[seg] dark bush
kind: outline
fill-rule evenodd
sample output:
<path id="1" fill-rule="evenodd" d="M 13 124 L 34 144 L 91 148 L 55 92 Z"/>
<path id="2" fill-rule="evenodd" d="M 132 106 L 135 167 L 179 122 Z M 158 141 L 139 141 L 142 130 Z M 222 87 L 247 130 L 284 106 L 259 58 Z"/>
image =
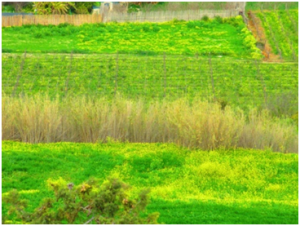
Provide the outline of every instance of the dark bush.
<path id="1" fill-rule="evenodd" d="M 223 19 L 219 16 L 215 16 L 214 18 L 216 22 L 221 23 L 223 23 Z"/>
<path id="2" fill-rule="evenodd" d="M 200 19 L 204 21 L 209 21 L 209 17 L 206 15 L 205 15 Z"/>
<path id="3" fill-rule="evenodd" d="M 99 188 L 96 180 L 92 179 L 76 187 L 73 183 L 67 183 L 61 179 L 57 181 L 48 181 L 49 186 L 52 188 L 55 194 L 55 199 L 49 198 L 44 199 L 38 208 L 32 213 L 26 212 L 27 200 L 20 200 L 18 192 L 14 190 L 7 195 L 2 197 L 2 201 L 10 205 L 8 216 L 15 214 L 16 218 L 26 224 L 60 224 L 63 222 L 70 224 L 76 223 L 119 224 L 152 224 L 157 223 L 158 213 L 154 213 L 150 214 L 145 218 L 140 217 L 140 213 L 144 211 L 148 202 L 148 196 L 149 190 L 142 190 L 136 200 L 130 200 L 124 192 L 130 187 L 117 179 L 110 179 Z M 5 223 L 5 215 L 2 223 Z"/>
<path id="4" fill-rule="evenodd" d="M 60 28 L 67 27 L 71 25 L 68 23 L 61 23 L 57 26 Z"/>
<path id="5" fill-rule="evenodd" d="M 268 109 L 273 116 L 280 117 L 284 116 L 291 117 L 297 113 L 298 113 L 298 95 L 291 92 L 285 92 L 287 93 L 283 93 L 274 95 L 269 95 L 266 102 L 264 106 L 264 108 Z"/>
<path id="6" fill-rule="evenodd" d="M 92 12 L 92 7 L 93 9 L 94 2 L 75 2 L 75 7 L 72 7 L 72 11 L 75 11 L 77 15 L 78 14 L 88 14 Z"/>

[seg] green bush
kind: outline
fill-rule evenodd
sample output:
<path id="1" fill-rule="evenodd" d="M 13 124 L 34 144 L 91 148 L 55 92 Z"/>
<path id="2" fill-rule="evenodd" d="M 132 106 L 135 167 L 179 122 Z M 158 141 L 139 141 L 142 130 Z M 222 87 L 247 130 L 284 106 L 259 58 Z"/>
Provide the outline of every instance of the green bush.
<path id="1" fill-rule="evenodd" d="M 88 14 L 92 12 L 93 5 L 96 3 L 93 2 L 75 2 L 75 7 L 73 7 L 71 8 L 73 12 L 75 9 L 76 14 Z"/>
<path id="2" fill-rule="evenodd" d="M 7 5 L 2 7 L 2 12 L 7 12 L 11 13 L 15 12 L 15 8 L 11 5 Z"/>
<path id="3" fill-rule="evenodd" d="M 223 23 L 223 19 L 219 16 L 215 16 L 214 18 L 216 22 L 221 23 Z"/>
<path id="4" fill-rule="evenodd" d="M 209 17 L 206 15 L 205 15 L 200 19 L 204 21 L 209 21 Z"/>
<path id="5" fill-rule="evenodd" d="M 271 113 L 271 115 L 278 117 L 283 116 L 291 117 L 296 120 L 297 119 L 295 116 L 298 112 L 298 95 L 292 92 L 285 92 L 283 93 L 269 95 L 266 102 L 264 107 Z"/>
<path id="6" fill-rule="evenodd" d="M 68 223 L 68 224 L 77 223 L 117 224 L 156 224 L 159 214 L 155 213 L 149 214 L 145 219 L 139 216 L 144 210 L 148 202 L 148 196 L 149 190 L 144 190 L 140 192 L 137 200 L 130 200 L 124 191 L 130 187 L 117 179 L 110 179 L 99 188 L 95 179 L 90 180 L 76 187 L 73 183 L 68 183 L 62 179 L 56 181 L 48 180 L 48 184 L 55 193 L 55 199 L 49 198 L 45 198 L 40 205 L 33 213 L 26 212 L 27 200 L 19 200 L 19 194 L 17 190 L 13 190 L 7 195 L 2 197 L 2 201 L 11 205 L 7 215 L 15 214 L 16 218 L 26 224 L 55 224 Z M 2 224 L 7 220 L 4 218 Z"/>
<path id="7" fill-rule="evenodd" d="M 88 9 L 84 6 L 81 6 L 77 8 L 76 11 L 77 14 L 89 14 L 89 13 Z"/>

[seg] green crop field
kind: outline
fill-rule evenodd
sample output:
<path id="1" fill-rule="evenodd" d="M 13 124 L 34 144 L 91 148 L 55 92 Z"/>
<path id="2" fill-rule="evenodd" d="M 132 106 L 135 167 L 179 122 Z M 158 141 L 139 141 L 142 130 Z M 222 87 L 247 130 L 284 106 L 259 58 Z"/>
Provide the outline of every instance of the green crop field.
<path id="1" fill-rule="evenodd" d="M 259 9 L 268 10 L 272 10 L 276 9 L 280 10 L 291 9 L 297 9 L 298 11 L 298 2 L 247 2 L 246 5 L 246 10 L 261 10 Z"/>
<path id="2" fill-rule="evenodd" d="M 298 55 L 298 10 L 275 10 L 271 11 L 261 11 L 254 14 L 259 17 L 266 32 L 267 38 L 271 45 L 272 49 L 275 54 L 280 54 L 282 58 L 289 60 L 293 60 L 297 59 Z"/>
<path id="3" fill-rule="evenodd" d="M 256 59 L 262 57 L 255 45 L 255 40 L 245 27 L 241 16 L 234 18 L 220 18 L 197 21 L 180 21 L 174 20 L 170 22 L 160 23 L 129 23 L 87 24 L 80 26 L 75 26 L 64 24 L 56 26 L 35 26 L 25 25 L 21 27 L 2 27 L 2 44 L 3 52 L 15 52 L 22 53 L 26 50 L 27 52 L 36 53 L 44 52 L 51 53 L 68 53 L 72 52 L 81 53 L 143 53 L 160 54 L 164 53 L 171 54 L 178 54 L 193 55 L 197 53 L 201 54 L 226 55 L 237 57 L 252 58 Z"/>
<path id="4" fill-rule="evenodd" d="M 2 91 L 7 94 L 25 94 L 32 95 L 38 93 L 46 93 L 53 97 L 57 95 L 88 95 L 113 97 L 117 93 L 125 97 L 131 98 L 142 97 L 147 100 L 168 98 L 173 100 L 181 97 L 210 99 L 214 97 L 233 106 L 238 106 L 245 109 L 251 106 L 259 106 L 274 101 L 282 95 L 296 93 L 290 96 L 295 107 L 292 111 L 295 115 L 297 111 L 298 63 L 263 63 L 251 60 L 237 60 L 230 58 L 221 58 L 215 57 L 211 59 L 200 56 L 160 56 L 112 55 L 100 54 L 87 56 L 77 55 L 63 55 L 27 54 L 26 58 L 22 55 L 2 55 Z M 22 74 L 18 80 L 21 64 L 22 66 Z"/>
<path id="5" fill-rule="evenodd" d="M 158 4 L 152 5 L 145 5 L 140 6 L 132 5 L 130 8 L 131 11 L 136 12 L 136 8 L 140 9 L 142 11 L 146 11 L 146 12 L 159 10 L 164 11 L 175 9 L 179 10 L 196 9 L 202 9 L 207 10 L 205 9 L 223 10 L 227 8 L 232 8 L 231 4 L 234 2 L 205 2 L 201 1 L 203 2 L 158 2 Z M 262 9 L 267 10 L 273 10 L 274 8 L 282 10 L 287 8 L 290 9 L 298 9 L 298 2 L 246 2 L 246 6 L 245 7 L 246 11 L 251 10 L 258 10 L 262 8 Z"/>
<path id="6" fill-rule="evenodd" d="M 206 224 L 212 223 L 241 224 L 297 224 L 298 220 L 298 155 L 274 153 L 270 151 L 244 150 L 219 150 L 207 152 L 199 150 L 190 150 L 170 144 L 139 144 L 121 143 L 110 141 L 105 144 L 89 144 L 67 143 L 45 144 L 29 144 L 4 141 L 2 145 L 2 190 L 4 197 L 8 191 L 14 188 L 19 190 L 22 197 L 31 201 L 27 211 L 33 211 L 44 197 L 51 197 L 52 193 L 47 187 L 46 181 L 50 179 L 55 180 L 60 178 L 78 185 L 91 177 L 99 178 L 101 183 L 109 177 L 117 177 L 131 185 L 130 195 L 134 196 L 141 188 L 151 188 L 151 202 L 146 210 L 150 213 L 158 211 L 160 214 L 159 223 Z M 8 206 L 4 204 L 1 215 L 5 217 Z M 14 218 L 10 218 L 8 222 L 17 223 Z"/>

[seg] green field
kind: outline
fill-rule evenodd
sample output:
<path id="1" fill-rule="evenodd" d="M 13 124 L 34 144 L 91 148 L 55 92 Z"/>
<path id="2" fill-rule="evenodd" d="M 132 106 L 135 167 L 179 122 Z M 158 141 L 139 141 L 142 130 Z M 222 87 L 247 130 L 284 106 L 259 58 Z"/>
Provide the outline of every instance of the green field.
<path id="1" fill-rule="evenodd" d="M 298 10 L 275 10 L 271 11 L 264 11 L 256 12 L 255 14 L 261 21 L 269 42 L 271 45 L 274 54 L 279 54 L 283 59 L 290 60 L 296 60 L 298 57 Z"/>
<path id="2" fill-rule="evenodd" d="M 277 9 L 281 10 L 290 9 L 298 9 L 298 2 L 247 2 L 246 5 L 246 10 L 261 10 L 259 9 L 268 10 L 272 10 Z"/>
<path id="3" fill-rule="evenodd" d="M 27 54 L 25 60 L 23 55 L 2 54 L 2 92 L 8 94 L 23 94 L 33 95 L 37 93 L 46 93 L 53 97 L 57 95 L 61 96 L 70 95 L 87 95 L 113 97 L 118 94 L 128 98 L 143 98 L 148 101 L 150 100 L 167 98 L 173 100 L 183 97 L 209 99 L 215 98 L 224 103 L 244 109 L 254 106 L 258 107 L 272 104 L 287 95 L 289 97 L 285 101 L 291 108 L 288 114 L 297 114 L 298 63 L 263 63 L 251 60 L 237 60 L 230 58 L 221 58 L 215 57 L 210 59 L 202 56 L 140 56 L 123 54 L 113 55 L 98 54 L 92 55 L 66 55 Z M 20 74 L 21 64 L 23 66 Z"/>
<path id="4" fill-rule="evenodd" d="M 210 19 L 198 21 L 180 21 L 174 20 L 170 22 L 158 23 L 111 23 L 87 24 L 80 26 L 75 26 L 64 24 L 56 26 L 37 26 L 25 25 L 21 27 L 2 27 L 2 52 L 21 53 L 25 51 L 32 53 L 68 53 L 72 52 L 77 53 L 139 53 L 160 54 L 164 53 L 171 54 L 177 54 L 192 55 L 197 54 L 227 55 L 242 58 L 261 58 L 261 55 L 255 45 L 252 34 L 248 32 L 243 22 L 242 17 L 238 16 L 234 18 L 219 18 L 211 20 Z"/>
<path id="5" fill-rule="evenodd" d="M 245 150 L 219 150 L 207 152 L 197 150 L 193 151 L 170 144 L 157 143 L 153 144 L 143 144 L 110 142 L 101 144 L 58 143 L 52 144 L 31 144 L 3 141 L 2 146 L 2 195 L 14 188 L 20 191 L 22 197 L 30 200 L 29 212 L 38 206 L 42 198 L 52 196 L 52 192 L 47 189 L 46 182 L 49 178 L 54 179 L 62 178 L 67 181 L 79 184 L 91 177 L 99 178 L 101 183 L 109 177 L 117 177 L 131 185 L 130 195 L 134 196 L 141 188 L 151 188 L 151 203 L 147 208 L 149 213 L 158 211 L 160 214 L 159 223 L 202 224 L 217 223 L 238 224 L 298 224 L 298 155 L 274 153 L 269 151 Z M 3 204 L 2 213 L 5 217 L 8 206 Z M 13 219 L 9 219 L 13 223 L 18 223 Z"/>

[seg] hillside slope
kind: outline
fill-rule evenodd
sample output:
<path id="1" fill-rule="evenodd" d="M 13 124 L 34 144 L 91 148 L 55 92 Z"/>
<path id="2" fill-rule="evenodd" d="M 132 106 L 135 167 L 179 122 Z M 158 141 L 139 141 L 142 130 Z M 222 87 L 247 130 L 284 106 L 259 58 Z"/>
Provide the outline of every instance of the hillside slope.
<path id="1" fill-rule="evenodd" d="M 296 60 L 298 56 L 298 10 L 278 10 L 274 11 L 262 11 L 255 14 L 261 19 L 263 27 L 265 28 L 267 34 L 268 40 L 271 44 L 273 52 L 280 55 L 283 58 L 289 60 Z"/>

